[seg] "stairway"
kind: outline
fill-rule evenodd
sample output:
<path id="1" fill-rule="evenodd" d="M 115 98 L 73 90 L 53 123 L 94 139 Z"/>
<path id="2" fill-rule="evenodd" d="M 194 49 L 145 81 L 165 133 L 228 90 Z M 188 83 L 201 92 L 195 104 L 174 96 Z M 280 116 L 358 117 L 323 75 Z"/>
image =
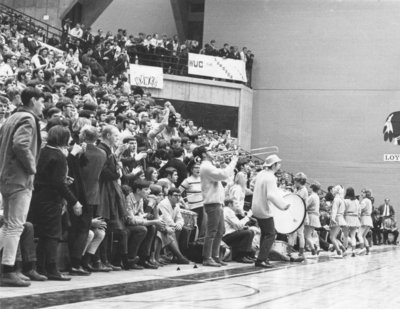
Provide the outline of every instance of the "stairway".
<path id="1" fill-rule="evenodd" d="M 0 13 L 7 15 L 11 20 L 17 23 L 24 29 L 29 32 L 38 32 L 43 34 L 43 41 L 47 42 L 49 38 L 54 37 L 61 41 L 62 29 L 57 28 L 40 20 L 12 8 L 4 4 L 0 3 Z"/>

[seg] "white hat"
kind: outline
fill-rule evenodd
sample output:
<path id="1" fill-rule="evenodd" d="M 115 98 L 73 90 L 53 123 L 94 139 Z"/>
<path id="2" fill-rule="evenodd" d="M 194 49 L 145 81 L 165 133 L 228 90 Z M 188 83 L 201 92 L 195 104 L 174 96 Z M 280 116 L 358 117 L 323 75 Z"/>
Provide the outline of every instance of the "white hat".
<path id="1" fill-rule="evenodd" d="M 283 161 L 276 155 L 275 154 L 268 156 L 266 159 L 264 164 L 262 165 L 265 166 L 269 167 L 278 162 L 279 162 Z"/>

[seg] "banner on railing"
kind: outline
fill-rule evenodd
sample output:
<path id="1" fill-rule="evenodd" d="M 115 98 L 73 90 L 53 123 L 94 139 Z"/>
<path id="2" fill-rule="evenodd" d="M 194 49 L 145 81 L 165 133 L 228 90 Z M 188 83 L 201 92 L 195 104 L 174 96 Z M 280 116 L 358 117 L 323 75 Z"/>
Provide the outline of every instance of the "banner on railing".
<path id="1" fill-rule="evenodd" d="M 130 81 L 131 85 L 143 87 L 148 88 L 156 88 L 163 89 L 163 71 L 161 67 L 144 66 L 142 65 L 130 64 Z"/>
<path id="2" fill-rule="evenodd" d="M 199 54 L 195 54 L 189 53 L 188 62 L 188 73 L 192 75 L 198 75 L 224 79 L 235 80 L 244 82 L 248 82 L 247 81 L 245 66 L 245 62 L 241 60 L 227 59 L 220 57 L 211 56 L 207 56 Z"/>

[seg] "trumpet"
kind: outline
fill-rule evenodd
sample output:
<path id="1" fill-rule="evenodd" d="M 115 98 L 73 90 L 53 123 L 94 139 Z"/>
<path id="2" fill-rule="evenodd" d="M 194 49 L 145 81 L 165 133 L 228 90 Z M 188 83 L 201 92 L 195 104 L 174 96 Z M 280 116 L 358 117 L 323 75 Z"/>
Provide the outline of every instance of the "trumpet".
<path id="1" fill-rule="evenodd" d="M 261 160 L 264 160 L 268 155 L 278 153 L 280 149 L 276 146 L 269 146 L 251 149 L 252 150 L 247 150 L 239 146 L 235 146 L 237 148 L 224 151 L 215 151 L 211 152 L 215 158 L 215 156 L 231 156 L 233 155 L 248 156 L 255 157 Z M 261 156 L 265 157 L 263 158 L 259 157 Z"/>

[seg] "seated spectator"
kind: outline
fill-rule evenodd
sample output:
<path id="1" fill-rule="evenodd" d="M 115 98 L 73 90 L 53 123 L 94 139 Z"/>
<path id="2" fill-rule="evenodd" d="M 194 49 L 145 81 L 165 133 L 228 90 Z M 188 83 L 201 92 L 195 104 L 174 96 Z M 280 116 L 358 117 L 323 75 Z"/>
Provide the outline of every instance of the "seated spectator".
<path id="1" fill-rule="evenodd" d="M 392 217 L 386 217 L 383 221 L 382 227 L 383 239 L 384 244 L 389 244 L 388 235 L 392 233 L 394 238 L 392 244 L 397 245 L 397 239 L 399 235 L 399 233 L 395 219 Z"/>
<path id="2" fill-rule="evenodd" d="M 158 265 L 150 261 L 152 245 L 155 239 L 157 229 L 163 229 L 166 227 L 163 221 L 144 211 L 144 199 L 148 198 L 150 191 L 149 187 L 150 183 L 144 180 L 136 180 L 132 187 L 132 191 L 126 198 L 128 217 L 128 226 L 131 232 L 134 236 L 136 240 L 128 249 L 128 262 L 132 263 L 126 267 L 133 268 L 136 263 L 145 268 L 154 269 L 158 268 Z"/>
<path id="3" fill-rule="evenodd" d="M 384 204 L 380 205 L 378 209 L 380 213 L 380 215 L 383 219 L 383 220 L 387 218 L 388 217 L 392 217 L 396 214 L 395 213 L 394 209 L 392 205 L 390 205 L 390 199 L 385 197 Z"/>
<path id="4" fill-rule="evenodd" d="M 222 239 L 226 244 L 232 248 L 232 259 L 238 262 L 243 263 L 254 263 L 254 259 L 251 257 L 253 254 L 252 248 L 252 244 L 254 236 L 254 232 L 246 225 L 249 222 L 252 215 L 252 211 L 247 212 L 245 216 L 240 220 L 239 220 L 235 214 L 235 210 L 232 200 L 226 200 L 224 210 L 223 208 L 224 213 L 225 233 Z"/>
<path id="5" fill-rule="evenodd" d="M 166 228 L 158 232 L 157 237 L 158 247 L 164 248 L 168 247 L 176 258 L 176 264 L 188 264 L 190 263 L 188 259 L 184 257 L 179 248 L 178 243 L 179 237 L 184 225 L 184 221 L 182 216 L 180 212 L 179 202 L 181 194 L 178 188 L 174 188 L 169 189 L 167 197 L 160 202 L 158 206 L 161 213 L 161 219 L 166 223 Z"/>

